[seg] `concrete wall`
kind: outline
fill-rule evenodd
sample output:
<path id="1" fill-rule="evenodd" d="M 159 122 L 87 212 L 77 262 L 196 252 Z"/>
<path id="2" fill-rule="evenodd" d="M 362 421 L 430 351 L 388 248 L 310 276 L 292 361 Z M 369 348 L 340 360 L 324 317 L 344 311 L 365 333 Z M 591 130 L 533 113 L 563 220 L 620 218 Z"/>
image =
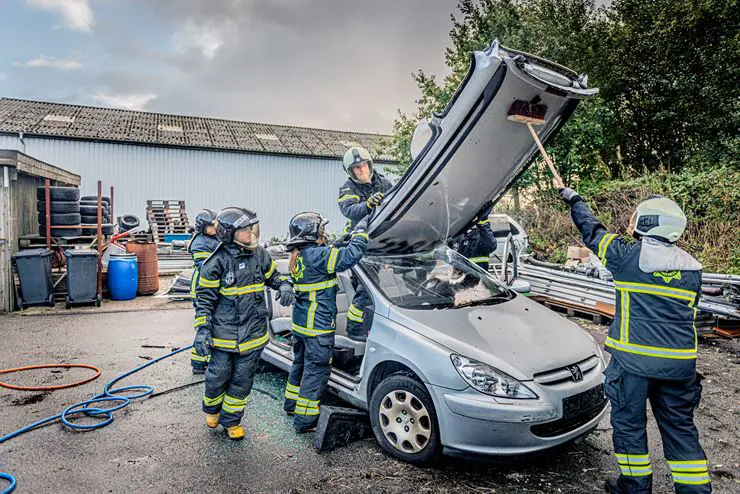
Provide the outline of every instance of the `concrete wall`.
<path id="1" fill-rule="evenodd" d="M 345 222 L 337 207 L 338 189 L 347 178 L 339 159 L 309 158 L 280 155 L 265 155 L 241 152 L 172 148 L 77 140 L 42 138 L 25 136 L 22 143 L 16 134 L 0 134 L 0 149 L 16 149 L 40 160 L 48 162 L 82 176 L 81 190 L 83 195 L 96 195 L 97 179 L 102 180 L 106 196 L 111 185 L 115 187 L 114 207 L 116 216 L 135 213 L 146 226 L 145 215 L 146 201 L 154 199 L 185 200 L 191 222 L 201 208 L 219 209 L 228 206 L 244 206 L 255 210 L 260 217 L 263 239 L 286 236 L 289 219 L 297 212 L 308 210 L 318 211 L 330 220 L 329 231 L 341 231 Z"/>

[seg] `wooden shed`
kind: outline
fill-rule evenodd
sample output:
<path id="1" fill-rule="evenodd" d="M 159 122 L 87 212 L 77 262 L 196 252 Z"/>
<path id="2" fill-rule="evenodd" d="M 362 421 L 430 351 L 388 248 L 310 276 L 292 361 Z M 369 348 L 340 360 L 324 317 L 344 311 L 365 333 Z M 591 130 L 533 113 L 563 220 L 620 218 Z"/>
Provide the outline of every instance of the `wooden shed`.
<path id="1" fill-rule="evenodd" d="M 0 180 L 2 184 L 0 188 L 0 312 L 9 312 L 15 308 L 15 298 L 12 269 L 12 255 L 19 250 L 19 238 L 24 235 L 38 234 L 37 194 L 36 188 L 44 185 L 45 179 L 50 179 L 52 185 L 80 187 L 80 176 L 15 150 L 0 150 Z"/>

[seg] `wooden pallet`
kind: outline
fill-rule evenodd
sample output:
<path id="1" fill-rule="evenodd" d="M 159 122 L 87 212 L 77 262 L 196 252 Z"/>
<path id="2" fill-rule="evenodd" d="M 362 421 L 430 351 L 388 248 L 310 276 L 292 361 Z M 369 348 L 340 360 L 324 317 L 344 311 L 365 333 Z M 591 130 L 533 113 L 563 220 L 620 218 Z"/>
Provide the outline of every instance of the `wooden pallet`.
<path id="1" fill-rule="evenodd" d="M 736 338 L 740 337 L 740 320 L 729 320 L 719 319 L 717 323 L 716 327 L 713 328 L 715 333 L 721 336 L 728 338 Z"/>
<path id="2" fill-rule="evenodd" d="M 595 324 L 605 324 L 613 319 L 615 310 L 613 305 L 601 303 L 597 303 L 596 306 L 592 307 L 576 304 L 540 295 L 536 295 L 529 298 L 545 305 L 548 308 L 557 312 L 565 313 L 568 317 L 579 317 L 592 320 Z"/>
<path id="3" fill-rule="evenodd" d="M 150 225 L 154 241 L 158 243 L 162 242 L 164 234 L 170 234 L 187 233 L 189 226 L 189 222 L 185 205 L 185 201 L 177 200 L 147 200 L 147 219 Z"/>

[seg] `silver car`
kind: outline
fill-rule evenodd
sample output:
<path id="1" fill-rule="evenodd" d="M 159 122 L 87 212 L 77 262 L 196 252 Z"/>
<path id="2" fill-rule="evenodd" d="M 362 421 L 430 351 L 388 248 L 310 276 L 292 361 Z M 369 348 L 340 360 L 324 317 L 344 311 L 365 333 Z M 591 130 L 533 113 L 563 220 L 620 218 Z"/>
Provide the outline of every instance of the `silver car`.
<path id="1" fill-rule="evenodd" d="M 344 399 L 369 413 L 375 436 L 386 453 L 409 462 L 424 463 L 443 453 L 454 455 L 516 455 L 540 451 L 579 438 L 594 429 L 606 411 L 602 372 L 605 366 L 601 348 L 585 330 L 523 296 L 446 247 L 444 241 L 472 225 L 481 204 L 498 199 L 532 160 L 537 150 L 525 126 L 507 120 L 506 113 L 513 100 L 539 97 L 548 107 L 547 122 L 539 132 L 545 141 L 565 122 L 579 100 L 596 92 L 586 88 L 585 78 L 550 62 L 492 44 L 487 50 L 475 53 L 469 75 L 444 113 L 430 120 L 431 138 L 402 179 L 389 194 L 369 224 L 371 240 L 367 256 L 349 272 L 340 273 L 335 357 L 329 387 Z M 271 337 L 262 358 L 287 371 L 292 363 L 290 310 L 272 304 Z M 366 288 L 374 303 L 364 314 L 371 328 L 367 343 L 357 343 L 346 337 L 347 311 L 354 293 L 352 279 Z M 282 259 L 277 268 L 286 273 L 288 264 Z"/>

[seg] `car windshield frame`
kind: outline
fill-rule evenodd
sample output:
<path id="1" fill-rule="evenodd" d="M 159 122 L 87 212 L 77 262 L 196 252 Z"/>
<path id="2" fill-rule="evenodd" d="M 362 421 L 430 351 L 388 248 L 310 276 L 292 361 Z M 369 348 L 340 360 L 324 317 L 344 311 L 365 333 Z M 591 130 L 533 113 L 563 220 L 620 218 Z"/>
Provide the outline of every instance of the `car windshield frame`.
<path id="1" fill-rule="evenodd" d="M 506 302 L 516 297 L 516 293 L 477 265 L 448 247 L 443 245 L 428 252 L 419 254 L 365 256 L 358 266 L 381 295 L 392 304 L 405 309 L 417 310 L 454 309 L 484 305 L 493 305 Z"/>

